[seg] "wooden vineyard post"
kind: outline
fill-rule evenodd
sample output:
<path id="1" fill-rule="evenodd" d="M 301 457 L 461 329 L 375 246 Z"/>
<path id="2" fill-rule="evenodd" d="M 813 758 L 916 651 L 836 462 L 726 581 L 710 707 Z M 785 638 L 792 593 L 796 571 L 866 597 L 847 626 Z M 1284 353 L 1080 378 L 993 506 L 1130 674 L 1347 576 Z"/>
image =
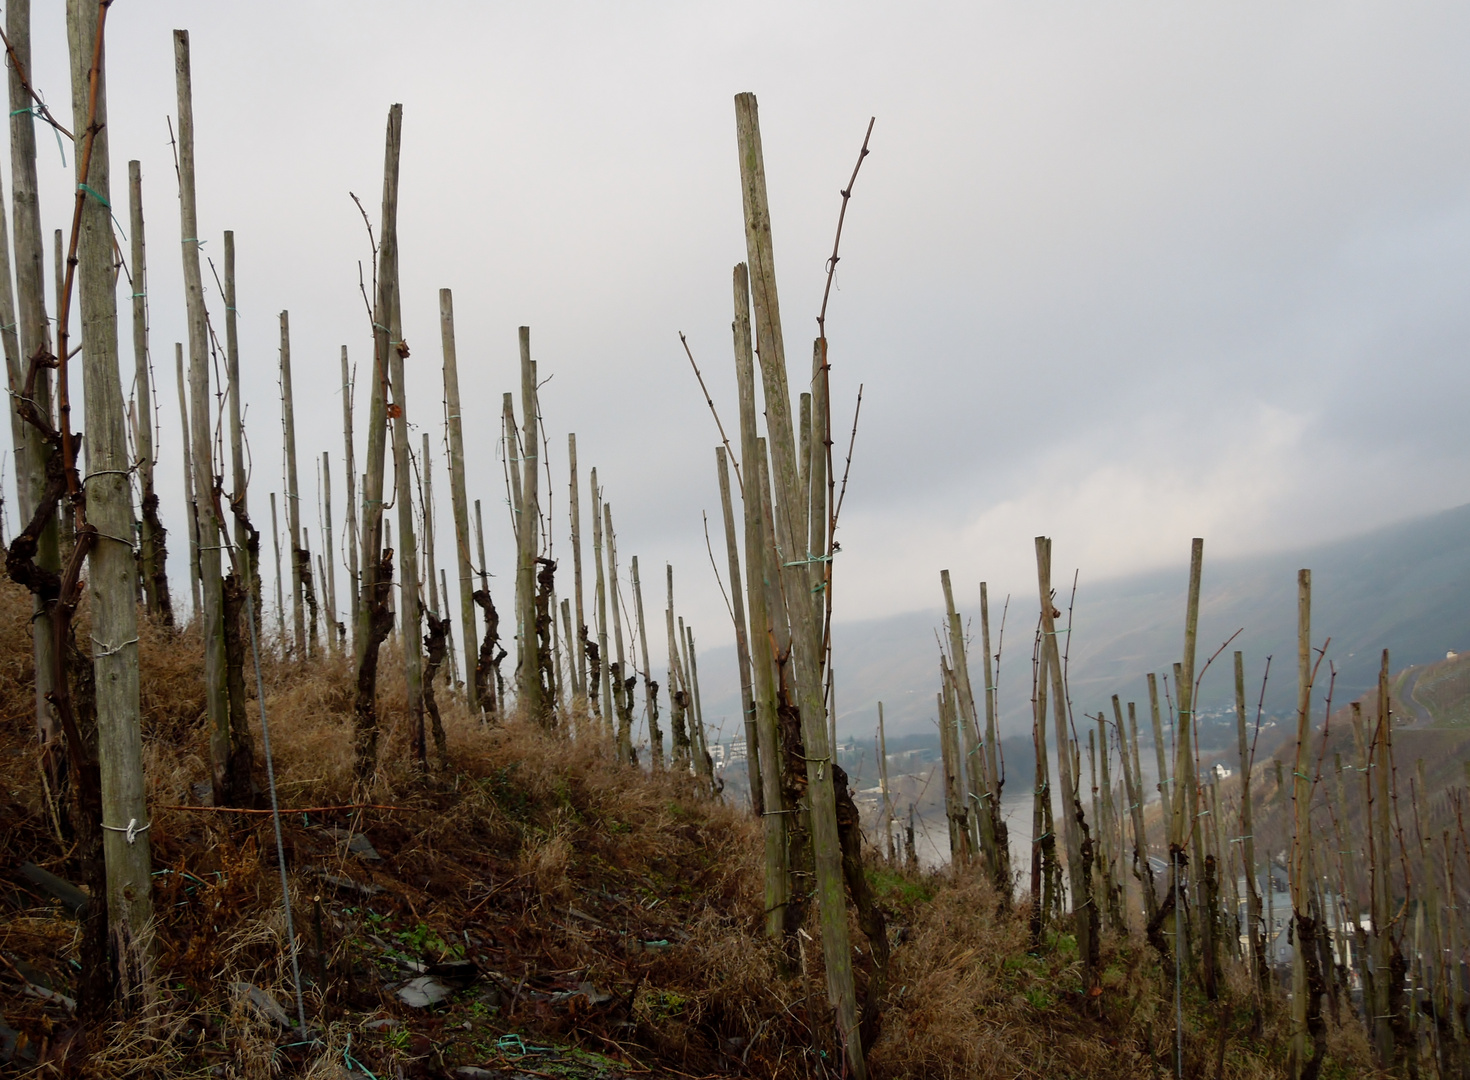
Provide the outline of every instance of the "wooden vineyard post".
<path id="1" fill-rule="evenodd" d="M 6 65 L 10 106 L 11 165 L 18 341 L 20 358 L 54 354 L 45 293 L 45 254 L 39 207 L 33 101 L 21 72 L 31 68 L 30 0 L 12 0 L 4 9 L 12 61 Z M 55 689 L 52 678 L 56 663 L 53 611 L 38 597 L 33 597 L 32 636 L 35 679 L 34 716 L 46 770 L 54 791 L 63 766 L 59 749 L 62 731 L 57 712 L 47 696 Z M 25 424 L 16 447 L 16 479 L 21 511 L 28 519 L 41 503 L 52 448 L 33 425 Z M 61 567 L 59 517 L 65 516 L 58 511 L 39 533 L 34 561 L 39 568 L 59 574 Z M 50 368 L 38 368 L 31 393 L 40 416 L 51 417 L 54 407 Z M 11 389 L 20 389 L 26 376 L 17 368 L 20 383 Z"/>
<path id="2" fill-rule="evenodd" d="M 631 730 L 632 704 L 631 692 L 626 681 L 626 662 L 621 621 L 621 603 L 619 588 L 616 542 L 610 503 L 602 502 L 609 585 L 609 602 L 612 612 L 613 635 L 616 659 L 608 665 L 616 718 L 616 753 L 618 761 L 625 764 L 632 761 Z"/>
<path id="3" fill-rule="evenodd" d="M 1298 573 L 1298 644 L 1297 743 L 1293 769 L 1293 832 L 1289 870 L 1294 938 L 1291 1063 L 1293 1076 L 1302 1077 L 1313 1061 L 1319 1065 L 1325 1038 L 1325 1028 L 1319 1043 L 1316 1028 L 1322 1021 L 1317 1013 L 1322 989 L 1320 966 L 1315 956 L 1317 925 L 1308 908 L 1308 890 L 1311 878 L 1312 857 L 1310 805 L 1313 784 L 1309 770 L 1314 767 L 1310 753 L 1310 699 L 1313 674 L 1310 643 L 1311 571 L 1304 569 Z M 1317 1045 L 1310 1059 L 1308 1053 L 1309 1034 Z"/>
<path id="4" fill-rule="evenodd" d="M 1240 808 L 1241 855 L 1244 867 L 1247 890 L 1248 927 L 1247 931 L 1251 976 L 1256 995 L 1264 992 L 1267 987 L 1268 973 L 1262 929 L 1261 898 L 1256 871 L 1251 794 L 1251 756 L 1248 746 L 1247 737 L 1243 655 L 1239 650 L 1233 653 L 1239 765 L 1241 775 Z"/>
<path id="5" fill-rule="evenodd" d="M 354 382 L 349 372 L 347 345 L 342 345 L 341 352 L 345 477 L 346 490 L 345 531 L 344 539 L 346 549 L 350 591 L 350 604 L 345 622 L 354 625 L 360 598 L 359 541 L 356 482 L 356 469 L 353 433 L 353 408 Z"/>
<path id="6" fill-rule="evenodd" d="M 224 233 L 226 344 L 226 373 L 229 390 L 228 422 L 231 457 L 231 492 L 229 500 L 234 518 L 235 530 L 234 564 L 238 579 L 237 588 L 249 591 L 256 610 L 260 611 L 259 538 L 249 519 L 247 493 L 247 465 L 244 448 L 237 318 L 234 232 L 228 230 Z"/>
<path id="7" fill-rule="evenodd" d="M 587 630 L 584 600 L 581 546 L 580 493 L 578 479 L 576 437 L 575 433 L 568 433 L 569 470 L 569 525 L 573 564 L 575 615 L 575 648 L 574 685 L 577 694 L 588 699 L 588 709 L 595 710 L 597 702 L 590 700 L 587 682 Z M 647 666 L 645 662 L 645 683 L 648 677 Z"/>
<path id="8" fill-rule="evenodd" d="M 658 725 L 658 712 L 657 699 L 658 685 L 651 677 L 651 668 L 638 562 L 636 554 L 630 561 L 631 580 L 634 592 L 638 636 L 640 645 L 649 741 L 650 745 L 651 765 L 654 770 L 661 770 L 664 765 L 664 756 L 662 732 Z"/>
<path id="9" fill-rule="evenodd" d="M 294 646 L 296 659 L 300 662 L 310 655 L 308 646 L 304 592 L 310 569 L 302 540 L 299 509 L 299 486 L 298 482 L 288 312 L 283 310 L 279 316 L 280 332 L 279 373 L 282 408 L 283 444 L 286 469 L 286 488 L 285 495 L 289 535 Z"/>
<path id="10" fill-rule="evenodd" d="M 336 552 L 333 531 L 333 518 L 331 494 L 330 457 L 328 451 L 323 451 L 321 464 L 323 509 L 322 538 L 322 560 L 326 607 L 328 613 L 326 624 L 329 651 L 336 651 L 339 624 L 335 574 Z M 345 639 L 345 626 L 341 636 Z"/>
<path id="11" fill-rule="evenodd" d="M 993 878 L 1002 861 L 997 847 L 990 804 L 994 797 L 992 781 L 980 736 L 978 715 L 969 674 L 968 658 L 961 620 L 955 606 L 950 574 L 947 569 L 941 571 L 941 583 L 946 602 L 947 624 L 957 707 L 957 719 L 961 733 L 959 747 L 964 756 L 964 773 L 970 796 L 969 804 L 965 807 L 967 815 L 974 823 L 972 828 L 980 844 L 987 865 Z"/>
<path id="12" fill-rule="evenodd" d="M 521 703 L 528 717 L 546 724 L 550 723 L 552 712 L 544 683 L 538 631 L 536 596 L 536 561 L 539 554 L 539 474 L 540 444 L 537 421 L 538 412 L 535 366 L 531 358 L 528 327 L 522 326 L 519 330 L 521 389 L 524 432 L 521 438 L 518 468 L 521 492 L 518 537 L 517 594 L 520 641 L 519 667 Z"/>
<path id="13" fill-rule="evenodd" d="M 139 568 L 147 610 L 161 620 L 164 626 L 172 627 L 173 618 L 166 571 L 166 533 L 158 514 L 159 500 L 154 487 L 155 451 L 153 444 L 154 417 L 149 350 L 145 232 L 141 192 L 141 165 L 137 160 L 129 161 L 129 194 L 131 246 L 133 269 L 131 307 L 137 411 L 135 429 L 141 502 L 141 526 L 139 544 Z M 16 445 L 25 445 L 22 438 Z"/>
<path id="14" fill-rule="evenodd" d="M 402 328 L 398 282 L 394 279 L 389 326 L 393 345 L 389 352 L 389 376 L 392 399 L 392 437 L 396 484 L 395 497 L 399 536 L 398 559 L 401 602 L 399 616 L 401 624 L 409 727 L 416 757 L 421 767 L 427 769 L 423 667 L 424 661 L 421 629 L 423 609 L 419 561 L 414 517 L 415 497 L 409 439 L 406 394 L 405 360 L 408 352 Z"/>
<path id="15" fill-rule="evenodd" d="M 471 688 L 470 699 L 473 708 L 482 712 L 487 706 L 480 698 L 475 673 L 477 633 L 474 598 L 474 575 L 470 557 L 470 535 L 461 403 L 459 387 L 452 293 L 448 288 L 439 290 L 440 320 L 447 432 L 449 444 L 449 466 L 452 513 L 455 527 L 455 549 L 460 598 L 460 615 L 463 632 L 467 683 Z"/>
<path id="16" fill-rule="evenodd" d="M 78 505 L 79 531 L 86 535 L 96 718 L 96 753 L 100 768 L 102 845 L 106 867 L 107 932 L 119 996 L 132 1008 L 143 1005 L 151 969 L 151 864 L 142 749 L 137 611 L 137 571 L 130 539 L 133 522 L 125 412 L 120 376 L 109 176 L 106 97 L 102 40 L 104 9 L 83 0 L 69 0 L 67 11 L 75 130 L 89 132 L 89 144 L 73 157 L 79 190 L 70 256 L 80 285 L 84 394 L 87 434 L 85 502 Z"/>
<path id="17" fill-rule="evenodd" d="M 425 577 L 429 595 L 429 609 L 439 618 L 443 613 L 440 603 L 434 547 L 434 504 L 432 484 L 432 470 L 429 434 L 425 431 L 422 435 L 422 457 L 420 474 L 422 479 L 421 500 L 423 528 L 423 558 Z"/>
<path id="18" fill-rule="evenodd" d="M 1402 979 L 1394 970 L 1401 962 L 1393 932 L 1395 920 L 1393 906 L 1390 790 L 1392 779 L 1391 741 L 1392 721 L 1389 705 L 1389 652 L 1384 650 L 1381 657 L 1376 712 L 1367 777 L 1370 824 L 1369 829 L 1374 943 L 1373 970 L 1380 974 L 1373 980 L 1377 997 L 1371 1014 L 1374 1019 L 1374 1039 L 1381 1068 L 1392 1069 L 1396 1063 L 1396 1028 L 1400 1021 L 1401 992 L 1396 992 L 1393 986 L 1395 978 Z"/>
<path id="19" fill-rule="evenodd" d="M 779 570 L 787 601 L 792 641 L 792 661 L 805 750 L 814 861 L 815 886 L 829 999 L 836 1013 L 837 1039 L 843 1062 L 854 1080 L 866 1080 L 866 1062 L 858 1018 L 833 770 L 833 749 L 829 746 L 822 676 L 821 598 L 812 594 L 810 567 L 805 559 L 807 502 L 799 473 L 776 282 L 770 218 L 755 96 L 744 92 L 736 97 L 737 131 L 748 258 L 754 302 L 756 338 L 764 385 L 769 444 L 776 494 L 773 517 L 778 549 L 788 554 Z"/>
<path id="20" fill-rule="evenodd" d="M 692 628 L 684 626 L 681 618 L 680 623 L 686 645 L 686 661 L 684 666 L 687 676 L 690 699 L 690 730 L 694 736 L 693 743 L 696 755 L 695 766 L 696 774 L 702 776 L 713 791 L 713 765 L 707 742 L 708 732 L 703 720 L 702 705 L 699 689 L 697 658 Z"/>
<path id="21" fill-rule="evenodd" d="M 614 712 L 609 665 L 610 656 L 607 614 L 607 585 L 604 568 L 601 495 L 597 480 L 597 469 L 593 468 L 589 475 L 595 571 L 595 591 L 598 646 L 597 655 L 589 660 L 592 684 L 590 696 L 597 699 L 594 703 L 594 711 L 600 710 L 606 733 L 611 737 L 615 737 L 616 716 Z"/>
<path id="22" fill-rule="evenodd" d="M 895 818 L 888 775 L 888 760 L 886 748 L 883 701 L 878 701 L 878 751 L 885 840 L 885 853 L 889 865 L 895 865 L 895 854 L 893 838 L 893 827 Z"/>
<path id="23" fill-rule="evenodd" d="M 187 527 L 189 535 L 189 579 L 191 584 L 192 618 L 198 619 L 201 609 L 199 543 L 195 481 L 192 457 L 192 440 L 182 343 L 175 343 L 176 377 L 181 418 L 182 454 Z"/>
<path id="24" fill-rule="evenodd" d="M 276 492 L 271 492 L 269 499 L 271 507 L 272 533 L 274 556 L 274 572 L 276 596 L 278 633 L 284 643 L 286 635 L 286 628 L 283 583 L 283 577 L 281 567 L 280 534 L 276 496 Z"/>
<path id="25" fill-rule="evenodd" d="M 1132 761 L 1125 740 L 1123 716 L 1118 695 L 1112 695 L 1112 702 L 1115 724 L 1120 736 L 1122 766 L 1124 775 L 1125 795 L 1129 804 L 1134 836 L 1133 864 L 1135 874 L 1140 884 L 1144 898 L 1146 926 L 1154 923 L 1158 905 L 1152 866 L 1148 858 L 1147 834 L 1144 815 L 1141 780 Z M 1136 721 L 1131 734 L 1136 753 Z M 1133 703 L 1129 702 L 1130 721 L 1134 716 Z"/>
<path id="26" fill-rule="evenodd" d="M 749 778 L 753 813 L 759 818 L 764 812 L 764 803 L 759 765 L 759 751 L 749 644 L 744 599 L 741 587 L 740 556 L 736 533 L 729 478 L 728 461 L 724 446 L 716 447 L 716 459 L 731 587 L 732 612 L 736 637 L 737 661 L 740 680 L 744 730 L 747 749 L 747 774 Z"/>
<path id="27" fill-rule="evenodd" d="M 215 474 L 210 406 L 209 353 L 199 256 L 189 44 L 188 31 L 174 31 L 175 72 L 178 103 L 178 142 L 183 271 L 187 312 L 189 349 L 190 429 L 201 598 L 202 635 L 204 648 L 205 702 L 210 734 L 211 761 L 215 806 L 238 804 L 246 794 L 232 790 L 230 762 L 232 748 L 227 689 L 227 659 L 221 550 L 222 530 L 213 496 Z"/>
<path id="28" fill-rule="evenodd" d="M 986 729 L 984 743 L 984 752 L 989 775 L 990 795 L 986 809 L 991 817 L 991 826 L 998 862 L 994 869 L 993 881 L 1005 905 L 1011 902 L 1012 876 L 1008 829 L 1002 812 L 1001 803 L 1003 784 L 998 747 L 996 674 L 991 646 L 987 582 L 981 582 L 979 586 L 980 594 Z"/>
<path id="29" fill-rule="evenodd" d="M 397 208 L 402 119 L 402 105 L 396 104 L 389 109 L 386 136 L 381 231 L 373 322 L 374 349 L 369 398 L 366 466 L 362 494 L 362 534 L 361 581 L 354 637 L 358 675 L 354 708 L 356 773 L 360 784 L 370 780 L 376 767 L 377 741 L 376 684 L 379 648 L 393 627 L 391 603 L 392 581 L 391 551 L 384 551 L 384 481 L 387 429 L 387 402 L 390 354 L 403 346 L 389 330 L 397 297 Z"/>
<path id="30" fill-rule="evenodd" d="M 479 567 L 480 588 L 474 594 L 475 602 L 483 608 L 486 622 L 486 632 L 481 643 L 476 667 L 477 693 L 482 705 L 482 714 L 498 713 L 503 707 L 504 694 L 499 665 L 505 654 L 504 650 L 496 651 L 499 647 L 499 617 L 488 588 L 488 572 L 485 555 L 481 501 L 477 499 L 474 504 L 476 551 Z"/>
<path id="31" fill-rule="evenodd" d="M 1050 691 L 1056 730 L 1064 838 L 1078 950 L 1083 961 L 1087 990 L 1093 989 L 1098 976 L 1098 914 L 1091 888 L 1092 845 L 1089 838 L 1084 846 L 1082 812 L 1072 754 L 1067 747 L 1070 719 L 1060 653 L 1056 640 L 1055 615 L 1051 585 L 1051 541 L 1045 537 L 1036 537 L 1036 547 L 1041 614 L 1042 643 L 1047 655 L 1046 666 L 1051 678 Z"/>
<path id="32" fill-rule="evenodd" d="M 749 479 L 742 488 L 746 564 L 744 584 L 748 601 L 750 655 L 758 753 L 751 766 L 759 769 L 763 801 L 766 931 L 773 940 L 787 932 L 787 916 L 791 890 L 788 817 L 793 809 L 782 790 L 783 752 L 777 715 L 772 612 L 767 602 L 766 545 L 764 523 L 770 487 L 763 481 L 757 428 L 749 282 L 746 264 L 737 264 L 733 271 L 734 315 L 732 331 L 739 402 L 741 453 Z"/>
<path id="33" fill-rule="evenodd" d="M 1203 539 L 1195 538 L 1192 542 L 1187 602 L 1183 659 L 1177 670 L 1178 717 L 1170 834 L 1171 888 L 1178 892 L 1183 889 L 1188 858 L 1184 850 L 1192 839 L 1195 852 L 1195 874 L 1201 874 L 1204 869 L 1199 858 L 1200 832 L 1195 826 L 1199 812 L 1195 760 L 1192 736 L 1194 725 L 1192 698 L 1196 657 L 1199 598 L 1202 571 Z M 1207 994 L 1212 1000 L 1215 995 L 1214 972 L 1208 961 L 1213 954 L 1210 921 L 1201 907 L 1201 953 L 1206 959 L 1203 982 Z M 1193 900 L 1198 907 L 1203 898 L 1194 896 Z"/>
<path id="34" fill-rule="evenodd" d="M 680 638 L 676 635 L 673 590 L 673 572 L 671 564 L 666 564 L 667 591 L 666 622 L 669 655 L 667 680 L 670 705 L 671 745 L 670 754 L 673 767 L 680 772 L 687 772 L 692 764 L 690 737 L 686 725 L 687 709 L 689 698 L 680 660 Z"/>

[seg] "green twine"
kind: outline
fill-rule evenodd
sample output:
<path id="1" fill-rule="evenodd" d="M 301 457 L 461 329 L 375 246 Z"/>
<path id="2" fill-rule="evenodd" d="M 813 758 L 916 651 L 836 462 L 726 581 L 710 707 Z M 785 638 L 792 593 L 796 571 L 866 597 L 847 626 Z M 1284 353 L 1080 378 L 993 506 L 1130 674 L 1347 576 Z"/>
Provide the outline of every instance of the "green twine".
<path id="1" fill-rule="evenodd" d="M 349 1072 L 354 1068 L 358 1069 L 372 1080 L 379 1080 L 374 1073 L 373 1073 L 350 1053 L 350 1048 L 352 1037 L 349 1032 L 346 1045 L 343 1052 L 344 1064 Z"/>
<path id="2" fill-rule="evenodd" d="M 102 206 L 108 210 L 111 218 L 126 242 L 126 234 L 116 216 L 112 211 L 112 206 L 108 200 L 88 184 L 84 182 L 78 184 L 78 190 L 90 196 Z"/>
<path id="3" fill-rule="evenodd" d="M 110 202 L 92 187 L 84 182 L 78 184 L 78 189 L 93 197 L 96 201 L 106 208 L 110 210 L 112 209 Z"/>

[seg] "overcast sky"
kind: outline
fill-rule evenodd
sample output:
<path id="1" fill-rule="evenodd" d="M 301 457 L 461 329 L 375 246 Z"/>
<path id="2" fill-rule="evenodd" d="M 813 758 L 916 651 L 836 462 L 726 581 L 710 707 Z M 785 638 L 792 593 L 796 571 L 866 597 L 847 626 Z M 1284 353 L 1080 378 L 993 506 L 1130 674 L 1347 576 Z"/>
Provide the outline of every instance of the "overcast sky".
<path id="1" fill-rule="evenodd" d="M 442 439 L 437 289 L 454 289 L 472 495 L 485 499 L 493 566 L 508 604 L 512 564 L 496 435 L 501 393 L 517 386 L 516 326 L 530 325 L 554 455 L 558 553 L 565 553 L 565 432 L 577 431 L 582 469 L 596 465 L 617 519 L 621 561 L 637 553 L 651 582 L 673 561 L 681 606 L 707 646 L 731 636 L 703 546 L 701 510 L 718 512 L 713 427 L 676 337 L 685 331 L 732 431 L 730 267 L 745 258 L 732 95 L 758 94 L 788 355 L 804 369 L 839 202 L 869 115 L 878 119 L 850 211 L 829 322 L 837 430 L 845 433 L 858 383 L 867 386 L 836 575 L 838 617 L 867 617 L 937 605 L 939 569 L 1033 595 L 1032 536 L 1053 535 L 1057 564 L 1095 579 L 1186 561 L 1191 535 L 1221 556 L 1288 547 L 1470 500 L 1464 404 L 1470 378 L 1470 9 L 1461 4 L 796 4 L 170 3 L 118 0 L 108 19 L 108 84 L 114 201 L 123 212 L 127 159 L 142 160 L 150 267 L 151 340 L 163 428 L 159 480 L 177 590 L 185 587 L 173 343 L 184 338 L 178 207 L 166 119 L 175 113 L 171 28 L 192 30 L 201 250 L 221 263 L 223 229 L 236 231 L 241 344 L 257 522 L 269 526 L 266 491 L 280 489 L 277 312 L 290 309 L 304 506 L 316 498 L 311 454 L 331 451 L 336 512 L 342 509 L 339 346 L 364 368 L 372 346 L 357 277 L 368 243 L 351 191 L 377 216 L 387 107 L 404 103 L 400 241 L 411 420 Z M 34 81 L 69 122 L 62 5 L 36 4 Z M 37 130 L 45 230 L 68 225 L 74 181 L 49 131 Z M 441 537 L 451 531 L 443 459 L 435 462 Z M 125 289 L 119 316 L 126 372 L 132 371 Z M 224 305 L 211 284 L 207 300 L 221 329 Z"/>

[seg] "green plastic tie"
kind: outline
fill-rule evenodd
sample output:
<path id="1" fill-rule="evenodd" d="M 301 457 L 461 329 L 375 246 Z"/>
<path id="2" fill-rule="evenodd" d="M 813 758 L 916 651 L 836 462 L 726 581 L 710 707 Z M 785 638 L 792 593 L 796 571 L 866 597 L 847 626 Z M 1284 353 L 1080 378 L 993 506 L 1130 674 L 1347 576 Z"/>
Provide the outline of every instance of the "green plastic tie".
<path id="1" fill-rule="evenodd" d="M 110 210 L 112 209 L 110 202 L 98 192 L 89 185 L 83 182 L 78 184 L 78 189 L 89 195 L 104 207 Z"/>

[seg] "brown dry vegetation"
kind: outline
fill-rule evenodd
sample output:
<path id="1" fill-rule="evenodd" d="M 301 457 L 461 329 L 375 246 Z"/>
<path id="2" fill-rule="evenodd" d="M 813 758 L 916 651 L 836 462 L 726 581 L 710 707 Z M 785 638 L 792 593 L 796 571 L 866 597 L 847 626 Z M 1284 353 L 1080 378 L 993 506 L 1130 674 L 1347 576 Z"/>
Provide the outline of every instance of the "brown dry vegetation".
<path id="1" fill-rule="evenodd" d="M 54 1065 L 79 1042 L 63 1009 L 20 994 L 13 970 L 0 971 L 6 1023 L 19 1029 L 42 1060 L 36 1074 L 114 1077 L 435 1077 L 472 1064 L 505 1076 L 828 1076 L 833 1051 L 819 952 L 809 940 L 791 957 L 763 939 L 759 825 L 739 809 L 701 796 L 687 780 L 617 767 L 581 716 L 570 739 L 518 721 L 483 728 L 442 691 L 451 767 L 422 779 L 410 762 L 401 667 L 389 649 L 379 692 L 386 738 L 372 802 L 397 809 L 284 816 L 307 1011 L 320 1042 L 305 1047 L 230 989 L 237 982 L 262 987 L 295 1012 L 270 819 L 200 812 L 192 786 L 207 778 L 198 642 L 145 627 L 141 655 L 157 915 L 157 984 L 151 1011 L 90 1034 L 91 1062 Z M 1172 1076 L 1172 979 L 1162 979 L 1155 956 L 1136 941 L 1107 941 L 1102 996 L 1084 1003 L 1075 949 L 1063 935 L 1041 956 L 1028 955 L 1023 920 L 1000 912 L 993 892 L 975 877 L 902 874 L 873 861 L 872 878 L 896 941 L 884 1029 L 870 1061 L 878 1078 Z M 9 583 L 0 585 L 0 705 L 4 718 L 0 954 L 65 993 L 71 981 L 75 923 L 15 877 L 26 859 L 76 879 L 47 821 L 31 742 L 28 599 Z M 303 669 L 272 659 L 264 671 L 282 805 L 312 807 L 352 802 L 350 667 L 332 658 Z M 1225 1009 L 1189 998 L 1186 1017 L 1188 1075 L 1263 1078 L 1284 1075 L 1284 1031 L 1272 1016 L 1253 1039 L 1248 1001 L 1240 987 Z M 419 965 L 468 959 L 474 979 L 437 1008 L 414 1010 L 398 1000 L 394 990 Z M 1351 1026 L 1334 1032 L 1335 1075 L 1366 1075 L 1362 1040 Z M 368 863 L 349 853 L 328 827 L 365 832 L 383 859 Z"/>

